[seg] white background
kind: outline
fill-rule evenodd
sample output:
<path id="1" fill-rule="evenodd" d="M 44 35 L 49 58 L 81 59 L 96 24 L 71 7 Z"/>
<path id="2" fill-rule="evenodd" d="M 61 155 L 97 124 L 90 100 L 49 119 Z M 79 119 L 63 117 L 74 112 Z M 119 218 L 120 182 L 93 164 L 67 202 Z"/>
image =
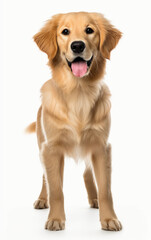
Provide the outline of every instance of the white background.
<path id="1" fill-rule="evenodd" d="M 3 163 L 4 167 L 3 173 L 4 177 L 1 183 L 3 190 L 1 200 L 5 200 L 0 204 L 4 217 L 0 229 L 3 230 L 3 239 L 8 240 L 12 239 L 19 240 L 31 239 L 35 240 L 48 239 L 96 239 L 121 240 L 126 239 L 130 240 L 141 239 L 146 240 L 151 239 L 151 195 L 150 191 L 151 175 L 151 71 L 150 63 L 151 53 L 151 26 L 150 1 L 128 0 L 124 1 L 118 0 L 69 1 L 65 0 L 59 1 L 42 0 L 44 1 L 30 0 L 23 1 L 17 0 L 5 0 L 4 5 L 4 109 L 4 153 Z M 33 209 L 32 204 L 37 199 L 41 186 L 42 168 L 39 160 L 37 143 L 35 135 L 24 135 L 24 129 L 30 122 L 35 121 L 38 108 L 40 104 L 40 86 L 52 76 L 47 64 L 47 56 L 39 50 L 31 38 L 52 15 L 60 12 L 81 11 L 80 10 L 102 12 L 118 28 L 123 32 L 123 36 L 116 49 L 112 52 L 111 61 L 108 61 L 105 79 L 112 92 L 112 124 L 110 138 L 113 147 L 112 156 L 113 160 L 112 183 L 112 190 L 116 212 L 123 225 L 123 230 L 117 233 L 102 231 L 99 222 L 98 210 L 90 209 L 88 203 L 82 175 L 84 170 L 84 163 L 76 165 L 72 159 L 67 159 L 65 166 L 64 188 L 66 217 L 66 231 L 52 232 L 44 230 L 44 226 L 49 210 L 38 211 Z"/>

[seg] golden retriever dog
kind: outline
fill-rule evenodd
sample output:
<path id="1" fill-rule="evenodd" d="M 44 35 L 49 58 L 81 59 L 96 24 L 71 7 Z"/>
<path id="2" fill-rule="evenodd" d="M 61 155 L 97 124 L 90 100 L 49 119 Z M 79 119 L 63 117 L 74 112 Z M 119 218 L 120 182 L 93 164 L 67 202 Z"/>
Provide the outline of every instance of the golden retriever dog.
<path id="1" fill-rule="evenodd" d="M 89 205 L 93 208 L 99 208 L 99 212 L 102 229 L 114 231 L 118 231 L 122 229 L 122 225 L 118 219 L 114 210 L 111 189 L 111 146 L 108 141 L 110 126 L 110 110 L 111 106 L 110 99 L 110 92 L 106 84 L 102 81 L 105 71 L 106 59 L 110 59 L 110 54 L 117 44 L 121 36 L 121 32 L 114 27 L 104 16 L 98 13 L 77 12 L 75 13 L 59 14 L 52 17 L 38 33 L 34 36 L 34 40 L 40 49 L 48 55 L 49 65 L 52 71 L 52 78 L 45 83 L 41 89 L 42 102 L 38 112 L 36 123 L 33 123 L 27 128 L 28 132 L 36 131 L 37 135 L 41 161 L 44 168 L 43 183 L 41 192 L 39 198 L 34 204 L 35 209 L 40 209 L 50 207 L 50 211 L 48 217 L 45 228 L 49 230 L 61 230 L 65 228 L 65 215 L 64 206 L 63 183 L 64 159 L 66 155 L 78 159 L 80 158 L 85 160 L 85 165 L 84 180 L 88 196 Z M 94 177 L 96 179 L 97 189 L 95 184 Z"/>

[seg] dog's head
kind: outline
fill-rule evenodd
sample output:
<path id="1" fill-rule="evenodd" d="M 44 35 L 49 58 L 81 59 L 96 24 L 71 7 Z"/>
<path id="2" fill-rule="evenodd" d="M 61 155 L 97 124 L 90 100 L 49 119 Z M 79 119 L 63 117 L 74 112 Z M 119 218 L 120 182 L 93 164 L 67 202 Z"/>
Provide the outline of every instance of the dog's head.
<path id="1" fill-rule="evenodd" d="M 118 42 L 121 37 L 121 32 L 112 26 L 102 15 L 97 13 L 92 13 L 80 12 L 78 13 L 59 14 L 52 17 L 41 30 L 41 31 L 34 36 L 35 41 L 41 50 L 47 53 L 50 63 L 54 61 L 56 62 L 56 58 L 65 65 L 68 69 L 75 77 L 82 78 L 89 75 L 93 71 L 97 69 L 100 70 L 97 66 L 100 58 L 104 61 L 106 59 L 110 59 L 110 52 L 114 49 Z"/>

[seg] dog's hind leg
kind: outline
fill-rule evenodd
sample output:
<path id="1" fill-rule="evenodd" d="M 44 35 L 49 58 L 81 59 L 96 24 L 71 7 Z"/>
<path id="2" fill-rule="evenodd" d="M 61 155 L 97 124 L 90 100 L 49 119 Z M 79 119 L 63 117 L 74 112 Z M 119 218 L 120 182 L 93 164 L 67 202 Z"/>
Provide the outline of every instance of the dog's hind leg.
<path id="1" fill-rule="evenodd" d="M 88 196 L 88 200 L 91 207 L 94 208 L 98 208 L 97 190 L 96 187 L 93 176 L 92 169 L 90 167 L 86 167 L 85 171 L 83 175 L 86 188 Z"/>
<path id="2" fill-rule="evenodd" d="M 40 194 L 38 198 L 34 203 L 34 208 L 37 209 L 41 209 L 48 208 L 47 196 L 46 181 L 45 177 L 43 174 L 43 179 L 42 188 Z M 38 145 L 39 146 L 39 150 L 41 150 L 42 144 L 45 140 L 42 130 L 41 123 L 41 115 L 42 107 L 40 107 L 37 115 L 36 129 Z"/>
<path id="3" fill-rule="evenodd" d="M 40 194 L 38 198 L 34 203 L 34 208 L 37 209 L 41 209 L 48 208 L 47 197 L 47 193 L 46 184 L 45 177 L 43 174 L 43 179 L 42 188 Z"/>

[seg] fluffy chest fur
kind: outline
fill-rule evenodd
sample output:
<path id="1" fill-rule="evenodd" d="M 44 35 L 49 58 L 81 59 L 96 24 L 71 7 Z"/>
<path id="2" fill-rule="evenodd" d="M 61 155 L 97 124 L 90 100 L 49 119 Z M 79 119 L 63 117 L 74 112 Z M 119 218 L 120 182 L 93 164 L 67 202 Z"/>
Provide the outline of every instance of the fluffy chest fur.
<path id="1" fill-rule="evenodd" d="M 81 85 L 79 86 L 70 93 L 71 94 L 66 96 L 67 110 L 67 115 L 69 122 L 69 124 L 73 125 L 77 130 L 78 133 L 80 134 L 80 133 L 86 126 L 89 122 L 91 117 L 91 112 L 99 96 L 100 91 L 101 89 L 101 85 L 99 84 L 94 85 L 96 86 L 83 87 Z"/>
<path id="2" fill-rule="evenodd" d="M 110 110 L 110 100 L 109 102 L 110 93 L 106 85 L 104 85 L 102 81 L 95 84 L 82 86 L 80 85 L 68 94 L 63 93 L 61 89 L 58 88 L 53 80 L 50 80 L 44 84 L 41 90 L 42 94 L 42 107 L 44 115 L 43 120 L 43 124 L 46 137 L 48 141 L 54 143 L 59 141 L 63 146 L 69 146 L 70 151 L 66 151 L 76 159 L 77 152 L 81 154 L 81 150 L 85 144 L 88 148 L 88 146 L 100 141 L 99 140 L 101 132 L 104 139 L 106 137 L 109 131 L 109 121 L 105 118 L 108 114 Z"/>
<path id="3" fill-rule="evenodd" d="M 73 130 L 77 132 L 78 135 L 85 128 L 90 121 L 90 118 L 92 118 L 92 109 L 94 108 L 97 101 L 101 93 L 102 84 L 99 82 L 89 84 L 87 83 L 77 84 L 77 86 L 69 93 L 64 92 L 57 86 L 53 80 L 48 80 L 43 86 L 41 90 L 42 96 L 42 104 L 43 108 L 47 110 L 51 115 L 51 117 L 55 120 L 54 125 L 56 122 L 58 129 L 63 128 L 70 128 L 75 129 Z"/>

